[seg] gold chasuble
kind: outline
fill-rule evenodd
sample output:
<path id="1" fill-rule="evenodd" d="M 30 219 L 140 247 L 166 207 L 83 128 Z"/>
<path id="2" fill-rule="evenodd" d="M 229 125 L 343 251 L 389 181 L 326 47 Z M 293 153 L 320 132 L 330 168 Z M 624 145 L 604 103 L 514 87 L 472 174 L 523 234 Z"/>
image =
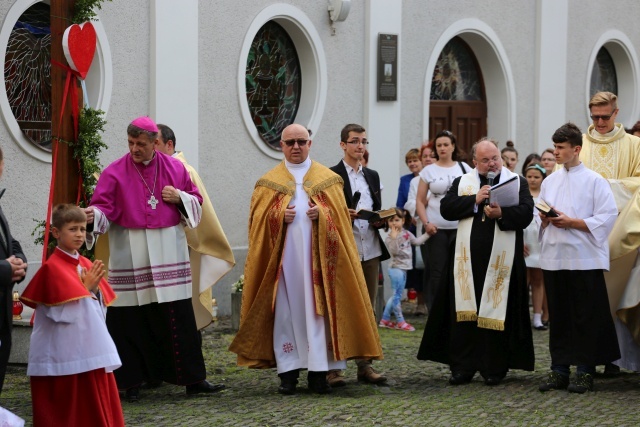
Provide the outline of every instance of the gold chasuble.
<path id="1" fill-rule="evenodd" d="M 312 272 L 316 314 L 327 318 L 328 344 L 336 361 L 358 358 L 371 359 L 383 359 L 379 336 L 353 236 L 351 223 L 343 193 L 343 180 L 325 166 L 313 161 L 311 166 L 304 178 L 304 187 L 309 199 L 320 208 L 319 219 L 312 224 Z M 275 300 L 281 267 L 287 228 L 284 222 L 284 213 L 294 193 L 295 181 L 283 162 L 267 173 L 256 184 L 251 202 L 249 224 L 249 247 L 244 273 L 245 281 L 244 285 L 240 328 L 229 349 L 238 355 L 238 365 L 253 368 L 268 368 L 277 366 L 273 346 Z"/>
<path id="2" fill-rule="evenodd" d="M 216 214 L 203 182 L 193 167 L 188 164 L 182 152 L 177 152 L 175 158 L 181 161 L 187 170 L 193 183 L 198 189 L 203 199 L 201 220 L 199 225 L 194 229 L 186 227 L 185 232 L 189 249 L 190 262 L 192 271 L 192 300 L 197 328 L 201 329 L 213 322 L 212 307 L 212 286 L 221 278 L 232 269 L 235 264 L 233 253 Z"/>
<path id="3" fill-rule="evenodd" d="M 640 244 L 640 138 L 626 133 L 622 125 L 617 123 L 613 134 L 601 135 L 594 133 L 592 124 L 583 136 L 583 146 L 579 159 L 589 168 L 599 173 L 610 182 L 620 212 L 613 229 L 609 236 L 610 255 L 611 263 L 609 272 L 605 272 L 605 276 L 612 314 L 617 316 L 628 327 L 636 342 L 640 344 L 640 285 L 630 282 L 628 287 L 629 276 L 637 257 Z"/>

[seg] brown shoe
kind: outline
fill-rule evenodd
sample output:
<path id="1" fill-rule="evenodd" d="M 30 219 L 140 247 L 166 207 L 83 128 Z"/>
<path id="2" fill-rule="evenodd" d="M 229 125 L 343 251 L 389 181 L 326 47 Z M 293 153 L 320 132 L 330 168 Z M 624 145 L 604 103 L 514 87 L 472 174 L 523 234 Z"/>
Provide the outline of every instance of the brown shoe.
<path id="1" fill-rule="evenodd" d="M 387 381 L 387 378 L 385 376 L 377 373 L 370 365 L 365 367 L 358 369 L 357 377 L 359 381 L 367 382 L 373 384 L 379 384 Z"/>
<path id="2" fill-rule="evenodd" d="M 426 305 L 422 304 L 420 305 L 419 305 L 415 308 L 414 313 L 415 316 L 426 316 L 427 312 L 427 310 Z"/>
<path id="3" fill-rule="evenodd" d="M 344 372 L 341 370 L 330 370 L 327 375 L 327 380 L 329 384 L 332 388 L 338 387 L 342 387 L 346 386 L 346 380 L 345 382 Z"/>

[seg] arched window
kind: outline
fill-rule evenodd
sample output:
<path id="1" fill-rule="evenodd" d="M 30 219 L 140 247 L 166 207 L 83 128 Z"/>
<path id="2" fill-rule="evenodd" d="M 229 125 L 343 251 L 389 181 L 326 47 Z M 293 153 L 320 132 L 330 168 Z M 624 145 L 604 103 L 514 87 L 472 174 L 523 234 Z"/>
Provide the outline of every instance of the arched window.
<path id="1" fill-rule="evenodd" d="M 258 31 L 251 45 L 247 58 L 246 75 L 246 95 L 249 108 L 253 121 L 262 139 L 273 149 L 280 150 L 279 142 L 282 131 L 285 127 L 294 122 L 300 101 L 301 91 L 301 76 L 299 59 L 293 41 L 283 27 L 273 21 L 269 21 Z"/>
<path id="2" fill-rule="evenodd" d="M 4 68 L 5 87 L 11 110 L 19 126 L 26 138 L 36 146 L 47 151 L 51 151 L 51 65 L 50 56 L 51 44 L 50 21 L 50 5 L 40 2 L 28 8 L 20 17 L 15 24 L 10 34 L 5 57 Z"/>
<path id="3" fill-rule="evenodd" d="M 590 96 L 592 96 L 596 93 L 602 91 L 607 91 L 618 95 L 618 85 L 615 65 L 612 57 L 608 50 L 604 47 L 601 47 L 598 52 L 592 70 L 590 86 Z"/>
<path id="4" fill-rule="evenodd" d="M 438 58 L 434 71 L 431 89 L 430 100 L 458 101 L 479 101 L 483 100 L 482 88 L 482 83 L 479 75 L 477 63 L 471 50 L 465 42 L 458 37 L 454 37 L 445 45 Z"/>

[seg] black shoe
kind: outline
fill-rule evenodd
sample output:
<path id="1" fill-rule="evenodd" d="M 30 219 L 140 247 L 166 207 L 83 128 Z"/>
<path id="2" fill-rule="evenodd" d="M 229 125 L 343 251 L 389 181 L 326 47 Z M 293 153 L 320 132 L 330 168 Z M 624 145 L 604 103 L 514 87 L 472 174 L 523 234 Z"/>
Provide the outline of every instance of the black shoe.
<path id="1" fill-rule="evenodd" d="M 465 384 L 470 383 L 474 375 L 472 373 L 471 375 L 458 372 L 453 372 L 450 378 L 449 379 L 449 384 L 454 385 L 461 385 Z"/>
<path id="2" fill-rule="evenodd" d="M 308 371 L 308 388 L 312 391 L 319 394 L 327 394 L 332 392 L 332 389 L 327 379 L 327 371 Z"/>
<path id="3" fill-rule="evenodd" d="M 549 327 L 549 322 L 548 320 L 544 321 L 546 320 L 542 320 L 542 325 L 548 327 Z"/>
<path id="4" fill-rule="evenodd" d="M 132 402 L 137 402 L 139 399 L 139 387 L 131 387 L 131 388 L 125 390 L 125 397 L 127 401 Z"/>
<path id="5" fill-rule="evenodd" d="M 206 379 L 198 383 L 186 386 L 186 395 L 193 395 L 203 393 L 215 393 L 221 391 L 227 387 L 223 384 L 215 384 L 209 383 Z"/>
<path id="6" fill-rule="evenodd" d="M 544 392 L 556 389 L 566 389 L 569 385 L 569 377 L 560 374 L 560 373 L 552 371 L 549 374 L 545 382 L 539 386 L 539 391 Z"/>
<path id="7" fill-rule="evenodd" d="M 277 375 L 281 378 L 281 383 L 278 389 L 278 393 L 286 395 L 292 395 L 296 393 L 296 387 L 298 382 L 299 370 L 291 370 Z"/>
<path id="8" fill-rule="evenodd" d="M 140 388 L 147 389 L 153 389 L 162 386 L 163 382 L 163 380 L 159 379 L 151 379 L 141 384 Z"/>
<path id="9" fill-rule="evenodd" d="M 607 363 L 609 364 L 605 364 L 603 375 L 609 377 L 614 377 L 620 374 L 620 367 L 612 363 Z"/>
<path id="10" fill-rule="evenodd" d="M 497 376 L 489 376 L 484 380 L 485 385 L 490 386 L 494 386 L 499 385 L 503 377 Z"/>
<path id="11" fill-rule="evenodd" d="M 540 331 L 544 331 L 548 330 L 548 327 L 543 324 L 542 324 L 538 326 L 533 326 L 533 329 Z"/>
<path id="12" fill-rule="evenodd" d="M 577 373 L 573 381 L 569 384 L 568 389 L 569 392 L 582 394 L 588 391 L 593 391 L 593 375 L 586 373 Z"/>

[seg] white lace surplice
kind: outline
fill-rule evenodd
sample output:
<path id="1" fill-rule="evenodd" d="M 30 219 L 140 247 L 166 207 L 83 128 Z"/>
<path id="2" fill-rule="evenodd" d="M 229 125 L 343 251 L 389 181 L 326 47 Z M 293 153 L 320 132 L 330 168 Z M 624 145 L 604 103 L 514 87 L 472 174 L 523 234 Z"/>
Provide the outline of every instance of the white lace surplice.
<path id="1" fill-rule="evenodd" d="M 108 281 L 118 296 L 113 306 L 139 306 L 155 302 L 162 303 L 192 298 L 192 280 L 188 249 L 183 223 L 170 227 L 155 229 L 129 229 L 109 222 L 99 209 L 95 207 L 94 231 L 87 234 L 87 247 L 91 249 L 98 235 L 109 232 L 109 248 L 110 252 Z M 188 217 L 181 217 L 188 227 L 193 228 L 197 226 L 201 215 L 200 203 L 192 203 L 195 197 L 181 191 L 180 194 Z"/>

